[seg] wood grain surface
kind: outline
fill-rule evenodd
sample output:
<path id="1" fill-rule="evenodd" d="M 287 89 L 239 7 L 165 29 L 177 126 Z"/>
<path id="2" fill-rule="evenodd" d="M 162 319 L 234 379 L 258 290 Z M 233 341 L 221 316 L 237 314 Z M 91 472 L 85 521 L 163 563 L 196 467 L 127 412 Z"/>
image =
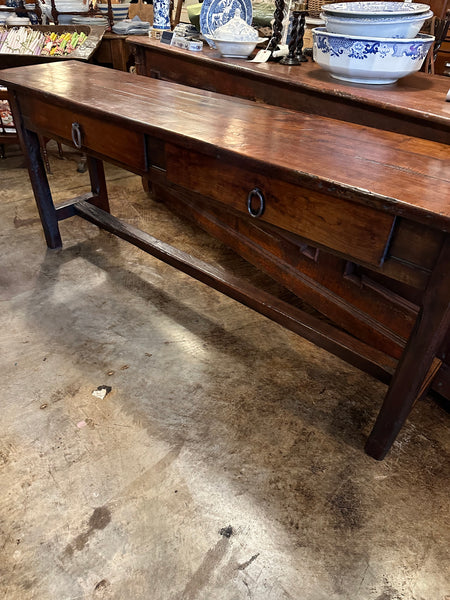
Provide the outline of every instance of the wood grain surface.
<path id="1" fill-rule="evenodd" d="M 322 99 L 327 96 L 342 108 L 341 102 L 345 102 L 354 108 L 363 104 L 375 110 L 402 114 L 409 120 L 415 119 L 424 120 L 450 130 L 450 104 L 444 101 L 450 85 L 448 77 L 432 76 L 420 72 L 400 79 L 394 84 L 382 85 L 347 84 L 334 79 L 316 63 L 309 61 L 298 67 L 283 66 L 276 62 L 258 63 L 236 59 L 222 58 L 217 50 L 205 47 L 202 52 L 197 53 L 161 44 L 157 41 L 141 36 L 129 36 L 126 41 L 132 47 L 141 49 L 146 60 L 148 69 L 153 68 L 156 74 L 159 68 L 164 78 L 169 74 L 178 78 L 177 66 L 182 59 L 184 69 L 193 80 L 190 84 L 199 87 L 232 85 L 228 75 L 232 75 L 235 88 L 226 92 L 235 95 L 245 94 L 245 87 L 250 87 L 248 80 L 262 83 L 267 87 L 269 82 L 276 90 L 277 97 L 271 99 L 275 104 L 289 102 L 289 96 L 295 98 L 295 92 L 302 91 L 310 95 L 310 103 L 308 107 L 313 113 Z M 212 79 L 207 76 L 212 73 L 217 75 Z M 151 57 L 156 57 L 152 64 Z M 331 103 L 327 108 L 332 109 Z"/>
<path id="2" fill-rule="evenodd" d="M 48 64 L 9 70 L 1 74 L 1 80 L 9 87 L 24 84 L 33 89 L 33 95 L 45 99 L 51 97 L 54 105 L 64 107 L 70 98 L 70 107 L 76 111 L 78 106 L 87 114 L 101 114 L 105 122 L 131 123 L 134 130 L 159 135 L 163 140 L 174 142 L 181 138 L 185 147 L 212 156 L 218 156 L 218 147 L 220 158 L 293 183 L 419 220 L 448 232 L 450 225 L 450 203 L 448 199 L 450 176 L 450 150 L 447 145 L 354 124 L 224 96 L 142 77 L 132 78 L 127 74 L 74 62 L 61 64 Z"/>
<path id="3" fill-rule="evenodd" d="M 8 87 L 23 146 L 28 148 L 28 169 L 49 247 L 58 249 L 62 244 L 57 221 L 77 214 L 262 313 L 386 381 L 393 358 L 401 357 L 365 451 L 374 458 L 383 459 L 416 401 L 435 382 L 439 385 L 439 368 L 443 361 L 450 322 L 448 277 L 450 210 L 448 195 L 450 179 L 450 150 L 448 144 L 316 115 L 258 103 L 78 63 L 65 63 L 13 69 L 1 78 Z M 332 317 L 340 316 L 337 328 L 299 313 L 290 305 L 267 312 L 270 301 L 263 289 L 253 289 L 204 263 L 165 244 L 109 214 L 105 183 L 100 160 L 116 161 L 129 170 L 145 175 L 153 185 L 171 193 L 187 210 L 190 200 L 196 205 L 192 215 L 220 238 L 229 232 L 231 245 L 270 275 L 278 266 L 286 279 L 275 274 L 274 278 L 294 292 L 308 288 L 317 308 Z M 55 208 L 40 154 L 37 133 L 70 143 L 75 129 L 75 147 L 89 155 L 92 195 Z M 250 232 L 241 219 L 253 220 L 246 199 L 255 195 L 260 203 L 257 228 Z M 320 264 L 320 273 L 307 278 L 298 266 L 297 255 Z M 402 327 L 389 326 L 389 303 L 405 316 Z M 212 205 L 203 211 L 201 203 L 209 200 L 225 207 L 222 224 Z M 351 289 L 352 284 L 370 293 L 367 298 Z M 353 335 L 342 335 L 343 324 L 349 325 Z M 378 333 L 371 347 L 364 340 L 371 341 L 371 332 Z M 320 258 L 322 251 L 335 257 L 330 260 Z M 339 289 L 337 278 L 349 284 Z"/>

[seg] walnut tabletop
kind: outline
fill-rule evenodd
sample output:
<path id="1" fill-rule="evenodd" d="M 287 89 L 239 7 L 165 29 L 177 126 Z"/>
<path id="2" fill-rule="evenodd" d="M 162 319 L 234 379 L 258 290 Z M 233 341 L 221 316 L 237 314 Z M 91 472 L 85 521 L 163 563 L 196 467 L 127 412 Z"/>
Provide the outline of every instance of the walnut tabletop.
<path id="1" fill-rule="evenodd" d="M 127 122 L 148 133 L 157 133 L 166 140 L 187 139 L 192 147 L 200 148 L 207 154 L 216 155 L 218 147 L 222 154 L 230 154 L 237 163 L 244 161 L 256 168 L 295 184 L 300 184 L 326 192 L 330 189 L 338 196 L 400 214 L 406 214 L 447 231 L 450 227 L 450 203 L 448 197 L 450 178 L 450 148 L 442 144 L 360 126 L 355 124 L 232 98 L 201 90 L 194 90 L 175 84 L 98 68 L 92 65 L 69 62 L 65 64 L 40 65 L 32 68 L 9 69 L 0 76 L 10 90 L 26 84 L 36 97 L 49 98 L 56 104 L 64 105 L 68 99 L 75 108 L 79 104 L 92 113 L 101 113 L 106 120 Z"/>
<path id="2" fill-rule="evenodd" d="M 431 387 L 450 393 L 450 373 L 446 359 L 450 321 L 450 291 L 448 266 L 450 262 L 450 145 L 439 142 L 358 124 L 121 72 L 74 61 L 15 68 L 0 73 L 0 82 L 7 84 L 21 143 L 27 151 L 28 168 L 48 247 L 62 247 L 58 221 L 78 215 L 254 309 L 389 384 L 389 388 L 365 451 L 377 459 L 384 458 L 415 402 Z M 102 160 L 112 162 L 144 177 L 172 208 L 189 217 L 337 323 L 338 327 L 308 314 L 237 277 L 178 250 L 110 214 Z M 39 134 L 73 145 L 87 155 L 92 192 L 55 207 L 39 148 Z"/>
<path id="3" fill-rule="evenodd" d="M 135 54 L 136 68 L 139 74 L 172 81 L 199 88 L 264 102 L 275 105 L 360 123 L 422 137 L 426 137 L 448 143 L 450 132 L 450 102 L 446 102 L 446 95 L 450 88 L 450 78 L 418 72 L 389 85 L 370 85 L 345 83 L 332 78 L 328 73 L 310 59 L 300 66 L 284 66 L 277 62 L 257 63 L 240 59 L 222 58 L 218 51 L 205 46 L 202 52 L 194 52 L 170 46 L 154 39 L 131 35 L 126 40 Z"/>

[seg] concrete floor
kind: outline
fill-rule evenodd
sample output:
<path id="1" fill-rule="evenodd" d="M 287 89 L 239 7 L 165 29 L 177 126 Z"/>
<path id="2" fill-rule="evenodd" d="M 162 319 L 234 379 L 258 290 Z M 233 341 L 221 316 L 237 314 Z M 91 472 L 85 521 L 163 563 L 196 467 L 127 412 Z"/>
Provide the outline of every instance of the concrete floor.
<path id="1" fill-rule="evenodd" d="M 433 399 L 419 403 L 386 460 L 379 463 L 363 454 L 363 446 L 385 391 L 385 386 L 257 314 L 77 218 L 62 223 L 63 251 L 47 251 L 21 156 L 8 147 L 9 158 L 0 162 L 0 367 L 1 371 L 0 498 L 0 598 L 15 600 L 137 599 L 141 600 L 449 600 L 449 452 L 448 415 Z M 107 169 L 114 212 L 192 253 L 205 256 L 244 274 L 251 272 L 230 252 L 145 197 L 138 178 L 114 168 Z M 65 160 L 59 160 L 50 144 L 55 198 L 73 196 L 86 184 L 86 176 L 76 172 L 77 155 L 65 150 Z M 103 399 L 92 394 L 103 385 L 113 388 Z"/>

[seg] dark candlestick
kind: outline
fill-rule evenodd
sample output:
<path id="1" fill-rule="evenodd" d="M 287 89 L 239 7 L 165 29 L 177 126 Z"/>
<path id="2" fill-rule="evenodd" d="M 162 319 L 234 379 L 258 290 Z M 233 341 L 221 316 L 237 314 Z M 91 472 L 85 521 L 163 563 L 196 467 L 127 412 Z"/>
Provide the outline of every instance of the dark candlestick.
<path id="1" fill-rule="evenodd" d="M 293 6 L 292 15 L 293 15 L 289 46 L 289 50 L 288 55 L 281 59 L 280 63 L 286 65 L 298 65 L 307 60 L 302 53 L 305 24 L 306 10 L 306 3 L 295 2 Z"/>
<path id="2" fill-rule="evenodd" d="M 296 3 L 292 12 L 293 18 L 290 36 L 289 49 L 288 55 L 284 57 L 280 60 L 280 63 L 286 65 L 299 65 L 301 61 L 297 55 L 298 33 L 298 28 L 300 13 L 299 9 L 298 11 Z"/>
<path id="3" fill-rule="evenodd" d="M 281 39 L 284 16 L 284 12 L 285 4 L 284 0 L 276 0 L 275 7 L 274 17 L 273 32 L 267 49 L 273 52 L 277 47 Z"/>
<path id="4" fill-rule="evenodd" d="M 300 62 L 306 62 L 308 61 L 307 57 L 303 53 L 303 45 L 305 26 L 306 15 L 307 13 L 306 4 L 302 3 L 297 3 L 293 7 L 298 11 L 299 17 L 299 21 L 295 53 L 297 57 Z"/>

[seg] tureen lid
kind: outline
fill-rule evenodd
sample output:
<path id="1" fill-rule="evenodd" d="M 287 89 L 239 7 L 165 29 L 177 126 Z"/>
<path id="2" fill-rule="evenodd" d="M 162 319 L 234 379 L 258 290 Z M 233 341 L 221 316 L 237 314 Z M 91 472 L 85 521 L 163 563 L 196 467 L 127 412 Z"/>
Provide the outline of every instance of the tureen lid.
<path id="1" fill-rule="evenodd" d="M 240 9 L 238 8 L 234 11 L 234 16 L 225 24 L 214 30 L 211 37 L 215 39 L 231 41 L 237 40 L 246 41 L 254 40 L 258 39 L 258 33 L 252 26 L 247 24 L 247 22 L 240 17 Z"/>

